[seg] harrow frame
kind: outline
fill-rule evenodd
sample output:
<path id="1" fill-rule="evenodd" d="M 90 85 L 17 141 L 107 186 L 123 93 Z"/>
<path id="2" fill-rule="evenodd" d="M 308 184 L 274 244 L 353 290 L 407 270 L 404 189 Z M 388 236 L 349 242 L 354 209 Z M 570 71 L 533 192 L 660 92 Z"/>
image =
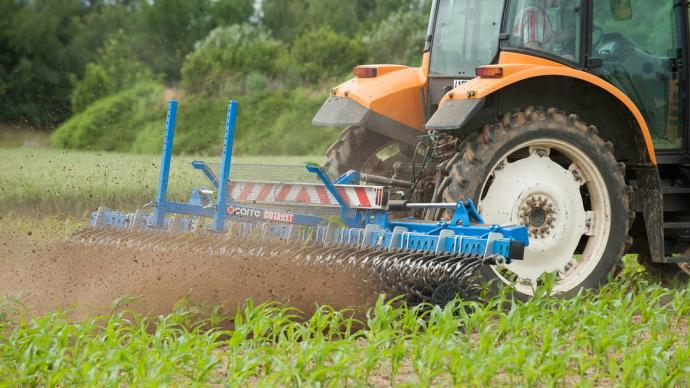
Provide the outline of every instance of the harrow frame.
<path id="1" fill-rule="evenodd" d="M 317 176 L 323 187 L 339 207 L 339 222 L 319 216 L 242 203 L 231 197 L 230 180 L 238 110 L 238 103 L 230 100 L 227 112 L 223 149 L 218 177 L 204 161 L 193 161 L 192 166 L 203 173 L 217 192 L 214 200 L 214 191 L 194 187 L 189 202 L 183 203 L 168 200 L 168 187 L 178 106 L 177 100 L 170 100 L 168 106 L 158 186 L 153 212 L 148 214 L 142 210 L 129 214 L 102 208 L 92 214 L 91 225 L 95 228 L 111 228 L 141 230 L 165 230 L 176 233 L 199 230 L 202 219 L 211 219 L 208 231 L 218 233 L 260 234 L 265 238 L 375 249 L 420 252 L 439 255 L 460 255 L 482 257 L 497 265 L 523 259 L 524 249 L 529 243 L 527 227 L 523 226 L 486 225 L 471 201 L 452 203 L 408 203 L 404 201 L 388 201 L 389 187 L 358 185 L 357 173 L 351 172 L 333 182 L 317 164 L 307 164 L 306 169 Z M 442 208 L 454 210 L 452 221 L 424 222 L 410 217 L 400 220 L 392 220 L 389 216 L 392 211 L 406 211 L 420 208 Z M 377 194 L 375 203 L 368 206 L 353 205 L 343 194 L 344 187 L 359 190 L 380 190 L 381 194 Z"/>

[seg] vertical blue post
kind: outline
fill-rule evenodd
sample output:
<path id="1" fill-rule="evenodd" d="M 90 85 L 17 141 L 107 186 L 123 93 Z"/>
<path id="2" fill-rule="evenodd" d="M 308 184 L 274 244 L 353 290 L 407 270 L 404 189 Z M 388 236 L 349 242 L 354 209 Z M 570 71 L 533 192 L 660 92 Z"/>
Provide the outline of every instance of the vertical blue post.
<path id="1" fill-rule="evenodd" d="M 176 100 L 169 100 L 166 122 L 165 134 L 162 151 L 161 169 L 156 200 L 155 221 L 155 227 L 159 228 L 163 227 L 164 222 L 167 210 L 167 195 L 169 179 L 170 167 L 176 121 L 177 108 L 178 104 Z"/>
<path id="2" fill-rule="evenodd" d="M 223 150 L 218 182 L 218 199 L 215 217 L 213 222 L 212 229 L 217 232 L 221 232 L 225 231 L 225 225 L 228 197 L 228 183 L 230 176 L 233 148 L 235 137 L 238 102 L 230 100 L 228 108 L 226 122 L 226 127 Z"/>

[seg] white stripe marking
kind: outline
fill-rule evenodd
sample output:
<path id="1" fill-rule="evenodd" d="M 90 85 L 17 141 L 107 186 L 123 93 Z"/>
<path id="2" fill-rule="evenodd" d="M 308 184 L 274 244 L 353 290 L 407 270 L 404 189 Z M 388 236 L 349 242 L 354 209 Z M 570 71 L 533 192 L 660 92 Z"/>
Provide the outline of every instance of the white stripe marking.
<path id="1" fill-rule="evenodd" d="M 251 191 L 246 199 L 248 201 L 255 201 L 260 193 L 264 186 L 263 184 L 255 184 Z"/>
<path id="2" fill-rule="evenodd" d="M 245 183 L 236 183 L 233 188 L 231 194 L 231 198 L 236 201 L 239 201 L 239 197 L 241 193 L 245 186 Z"/>

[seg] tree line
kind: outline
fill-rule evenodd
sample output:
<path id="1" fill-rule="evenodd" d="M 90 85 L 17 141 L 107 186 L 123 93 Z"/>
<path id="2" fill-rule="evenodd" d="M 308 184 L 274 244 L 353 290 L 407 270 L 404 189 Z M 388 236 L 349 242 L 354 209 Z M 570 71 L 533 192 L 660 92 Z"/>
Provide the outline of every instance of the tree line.
<path id="1" fill-rule="evenodd" d="M 245 93 L 264 88 L 321 88 L 324 83 L 343 77 L 354 65 L 367 62 L 419 64 L 429 4 L 428 0 L 226 0 L 0 0 L 0 121 L 22 123 L 38 127 L 52 128 L 108 97 L 150 82 L 182 88 L 188 93 L 210 98 L 231 93 Z"/>

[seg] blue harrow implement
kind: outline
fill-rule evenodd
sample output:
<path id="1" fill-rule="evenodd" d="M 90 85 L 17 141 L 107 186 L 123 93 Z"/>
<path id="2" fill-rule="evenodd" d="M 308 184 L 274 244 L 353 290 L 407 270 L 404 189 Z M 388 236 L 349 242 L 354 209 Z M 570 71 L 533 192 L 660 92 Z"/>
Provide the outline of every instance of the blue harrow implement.
<path id="1" fill-rule="evenodd" d="M 144 210 L 128 213 L 102 208 L 92 214 L 90 230 L 81 232 L 80 241 L 91 244 L 110 243 L 141 247 L 146 246 L 165 250 L 190 249 L 231 256 L 239 253 L 263 256 L 288 255 L 304 262 L 372 273 L 388 292 L 407 295 L 410 301 L 441 303 L 456 296 L 470 297 L 481 281 L 480 268 L 491 265 L 504 265 L 523 258 L 524 249 L 528 242 L 528 232 L 526 226 L 486 225 L 471 201 L 452 203 L 414 203 L 391 199 L 392 187 L 361 184 L 359 172 L 354 171 L 332 180 L 317 164 L 308 164 L 297 170 L 293 167 L 233 165 L 232 160 L 238 104 L 231 100 L 228 109 L 222 157 L 218 166 L 199 160 L 191 164 L 209 180 L 209 188 L 194 188 L 188 202 L 176 202 L 168 200 L 168 187 L 178 102 L 169 101 L 159 180 L 156 199 Z M 452 216 L 443 221 L 422 221 L 409 216 L 419 209 L 441 209 Z M 251 171 L 261 175 L 248 178 Z"/>

